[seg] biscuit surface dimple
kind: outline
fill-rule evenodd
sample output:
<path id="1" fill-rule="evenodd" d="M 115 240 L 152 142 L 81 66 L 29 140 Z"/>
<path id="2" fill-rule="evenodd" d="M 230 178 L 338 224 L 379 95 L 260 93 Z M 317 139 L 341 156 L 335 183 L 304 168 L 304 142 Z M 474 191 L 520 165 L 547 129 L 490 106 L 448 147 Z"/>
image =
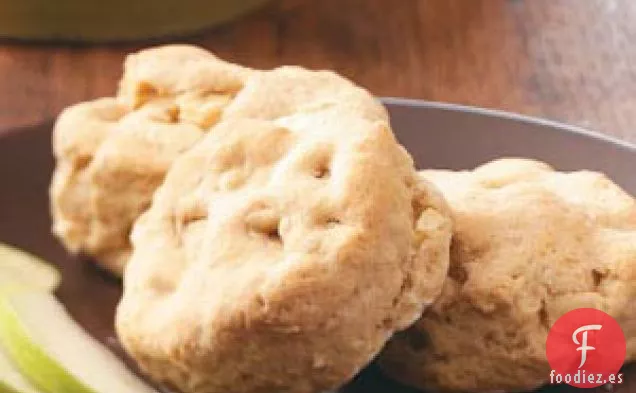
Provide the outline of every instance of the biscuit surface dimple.
<path id="1" fill-rule="evenodd" d="M 588 307 L 601 309 L 613 316 L 621 325 L 628 340 L 628 361 L 636 357 L 635 285 L 636 281 L 636 201 L 602 174 L 584 171 L 569 173 L 556 172 L 544 163 L 520 159 L 504 159 L 492 162 L 468 172 L 422 171 L 421 176 L 439 187 L 451 207 L 454 220 L 454 237 L 452 242 L 449 275 L 441 296 L 414 326 L 393 339 L 380 357 L 380 364 L 388 374 L 406 383 L 428 390 L 453 391 L 519 391 L 535 388 L 546 382 L 550 371 L 545 354 L 545 342 L 549 328 L 561 315 L 575 308 Z"/>
<path id="2" fill-rule="evenodd" d="M 447 269 L 451 227 L 446 204 L 429 183 L 417 179 L 411 159 L 397 143 L 386 122 L 335 106 L 314 110 L 243 119 L 228 116 L 215 125 L 199 143 L 176 160 L 154 198 L 151 208 L 137 221 L 133 233 L 134 252 L 126 270 L 124 296 L 118 308 L 116 322 L 118 334 L 126 349 L 152 377 L 186 392 L 247 392 L 274 391 L 312 392 L 335 388 L 350 379 L 376 355 L 390 335 L 412 323 L 440 292 Z M 200 217 L 194 229 L 175 230 L 175 216 L 179 223 L 189 216 Z M 230 175 L 237 179 L 228 187 Z"/>

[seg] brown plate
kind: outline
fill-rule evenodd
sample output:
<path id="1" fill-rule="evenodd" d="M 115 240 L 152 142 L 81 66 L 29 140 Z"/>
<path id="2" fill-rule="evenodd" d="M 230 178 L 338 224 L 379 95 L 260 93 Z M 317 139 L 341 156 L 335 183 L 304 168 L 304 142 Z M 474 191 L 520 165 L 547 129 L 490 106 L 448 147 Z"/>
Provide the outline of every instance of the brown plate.
<path id="1" fill-rule="evenodd" d="M 392 122 L 399 139 L 413 155 L 419 168 L 469 168 L 497 157 L 506 156 L 521 156 L 544 160 L 562 170 L 591 169 L 605 172 L 632 194 L 636 194 L 636 148 L 625 143 L 573 127 L 510 114 L 455 106 L 397 99 L 384 99 L 392 115 Z M 120 355 L 124 356 L 115 338 L 112 325 L 115 305 L 120 294 L 120 283 L 83 261 L 70 257 L 51 235 L 47 192 L 53 165 L 51 153 L 51 122 L 38 126 L 0 131 L 0 241 L 26 249 L 58 265 L 62 269 L 63 281 L 58 294 L 76 320 L 92 334 Z M 416 391 L 396 385 L 385 378 L 371 366 L 342 391 L 362 393 L 407 393 Z M 627 367 L 625 384 L 615 387 L 615 391 L 636 392 L 636 367 Z M 576 389 L 564 387 L 551 387 L 544 392 L 568 392 Z"/>

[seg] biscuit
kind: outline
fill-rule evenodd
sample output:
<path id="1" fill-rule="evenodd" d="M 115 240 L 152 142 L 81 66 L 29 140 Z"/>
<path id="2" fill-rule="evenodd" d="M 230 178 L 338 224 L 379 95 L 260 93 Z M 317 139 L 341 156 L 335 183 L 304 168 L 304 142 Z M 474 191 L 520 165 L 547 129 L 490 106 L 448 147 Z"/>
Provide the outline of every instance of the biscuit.
<path id="1" fill-rule="evenodd" d="M 88 254 L 109 270 L 120 275 L 130 254 L 129 232 L 135 220 L 149 206 L 153 193 L 162 181 L 173 160 L 194 145 L 214 124 L 225 118 L 273 119 L 301 112 L 319 111 L 332 108 L 372 120 L 387 120 L 386 111 L 369 93 L 331 72 L 315 72 L 296 67 L 283 67 L 269 71 L 256 71 L 225 62 L 203 49 L 178 44 L 144 50 L 127 58 L 117 96 L 79 104 L 63 111 L 54 128 L 54 153 L 57 163 L 50 191 L 53 232 L 71 252 Z"/>
<path id="2" fill-rule="evenodd" d="M 558 173 L 542 162 L 519 159 L 501 159 L 467 172 L 423 171 L 421 176 L 439 187 L 453 211 L 454 227 L 449 275 L 441 296 L 412 328 L 395 336 L 380 357 L 380 364 L 387 374 L 407 384 L 433 391 L 517 391 L 535 388 L 547 382 L 550 370 L 544 351 L 548 330 L 560 316 L 573 309 L 587 307 L 603 310 L 618 320 L 626 336 L 628 360 L 636 357 L 636 201 L 603 175 L 591 172 Z"/>
<path id="3" fill-rule="evenodd" d="M 186 393 L 316 392 L 337 387 L 350 379 L 378 353 L 393 333 L 409 326 L 440 293 L 447 272 L 451 231 L 450 215 L 443 199 L 428 182 L 418 179 L 409 154 L 397 143 L 385 120 L 370 120 L 354 101 L 334 101 L 330 95 L 316 104 L 292 100 L 280 106 L 258 101 L 260 94 L 255 86 L 253 95 L 234 99 L 245 103 L 226 111 L 233 114 L 213 127 L 199 143 L 176 160 L 155 195 L 151 207 L 137 220 L 132 233 L 133 253 L 124 276 L 124 294 L 116 314 L 116 329 L 124 347 L 151 378 Z M 308 71 L 284 69 L 272 73 L 274 80 L 291 71 L 300 76 Z M 263 92 L 271 91 L 269 75 L 261 73 Z M 329 80 L 332 74 L 321 74 Z"/>
<path id="4" fill-rule="evenodd" d="M 130 250 L 128 235 L 132 224 L 139 214 L 148 207 L 153 191 L 158 187 L 173 159 L 187 149 L 204 134 L 198 127 L 188 124 L 174 124 L 166 118 L 171 106 L 164 103 L 154 103 L 138 111 L 129 112 L 113 99 L 105 98 L 75 106 L 61 115 L 55 127 L 55 152 L 58 159 L 51 187 L 51 197 L 54 222 L 53 231 L 64 243 L 68 249 L 74 252 L 82 251 L 96 257 L 105 267 L 119 274 L 123 268 Z"/>

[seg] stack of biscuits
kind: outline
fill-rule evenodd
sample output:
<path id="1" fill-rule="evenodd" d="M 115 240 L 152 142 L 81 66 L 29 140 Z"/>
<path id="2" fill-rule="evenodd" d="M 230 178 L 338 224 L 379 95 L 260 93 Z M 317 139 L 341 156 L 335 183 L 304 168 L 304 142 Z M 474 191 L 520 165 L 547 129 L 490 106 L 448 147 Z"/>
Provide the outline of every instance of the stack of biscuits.
<path id="1" fill-rule="evenodd" d="M 626 336 L 628 361 L 636 356 L 636 201 L 603 175 L 590 172 L 558 173 L 544 163 L 521 159 L 502 159 L 465 172 L 416 170 L 409 154 L 394 138 L 385 109 L 370 93 L 334 73 L 286 66 L 270 70 L 255 70 L 228 63 L 201 49 L 188 46 L 164 46 L 129 55 L 117 95 L 73 106 L 61 113 L 54 130 L 54 152 L 57 164 L 50 189 L 53 231 L 70 252 L 88 254 L 104 268 L 123 277 L 124 293 L 117 310 L 116 329 L 123 346 L 150 378 L 183 393 L 316 393 L 341 387 L 374 359 L 387 376 L 420 389 L 448 391 L 517 391 L 541 386 L 550 375 L 544 348 L 549 327 L 562 315 L 575 308 L 591 307 L 606 311 L 620 323 Z"/>

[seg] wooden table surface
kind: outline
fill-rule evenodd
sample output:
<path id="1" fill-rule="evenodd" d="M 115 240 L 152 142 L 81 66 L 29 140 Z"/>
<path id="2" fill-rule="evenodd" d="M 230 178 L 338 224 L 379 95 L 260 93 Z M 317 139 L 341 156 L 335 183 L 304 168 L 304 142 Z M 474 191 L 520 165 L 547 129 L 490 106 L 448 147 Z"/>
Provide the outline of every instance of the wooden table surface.
<path id="1" fill-rule="evenodd" d="M 192 38 L 178 40 L 203 45 L 227 59 L 256 67 L 272 67 L 282 64 L 299 64 L 307 67 L 335 69 L 380 96 L 400 96 L 458 103 L 507 110 L 576 124 L 636 142 L 636 55 L 636 0 L 281 0 L 238 21 Z M 54 116 L 67 104 L 114 93 L 124 54 L 146 45 L 132 44 L 103 46 L 28 45 L 4 42 L 0 44 L 0 127 L 37 123 Z"/>

